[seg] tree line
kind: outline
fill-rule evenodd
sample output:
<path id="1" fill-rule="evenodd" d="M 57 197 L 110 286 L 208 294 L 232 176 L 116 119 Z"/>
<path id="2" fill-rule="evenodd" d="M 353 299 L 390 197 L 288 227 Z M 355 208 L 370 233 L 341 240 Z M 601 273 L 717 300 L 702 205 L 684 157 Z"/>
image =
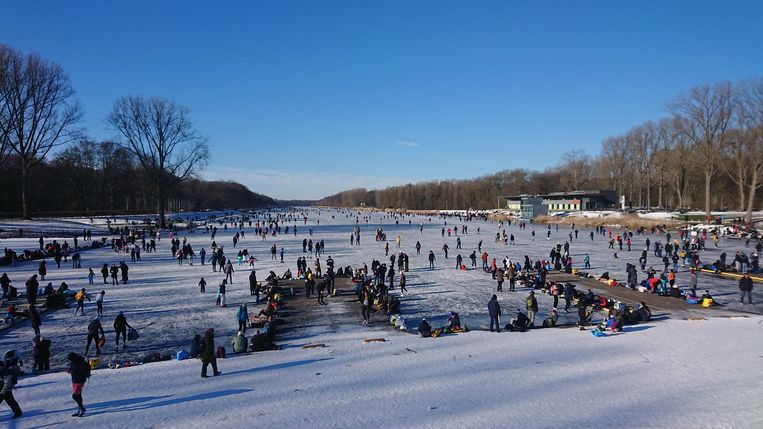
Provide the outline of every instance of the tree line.
<path id="1" fill-rule="evenodd" d="M 98 142 L 85 140 L 73 143 L 36 167 L 28 188 L 28 202 L 34 209 L 32 213 L 87 215 L 126 213 L 156 213 L 158 205 L 157 197 L 152 183 L 131 152 L 120 145 L 110 141 Z M 272 198 L 252 192 L 243 185 L 234 182 L 204 181 L 192 178 L 179 183 L 166 195 L 168 211 L 191 210 L 200 210 L 208 208 L 257 207 L 276 205 Z M 21 167 L 19 157 L 10 154 L 0 166 L 0 216 L 16 216 L 21 214 Z"/>
<path id="2" fill-rule="evenodd" d="M 62 67 L 33 53 L 25 54 L 9 46 L 0 44 L 0 205 L 0 212 L 19 212 L 25 218 L 30 218 L 32 211 L 70 211 L 74 212 L 128 210 L 156 210 L 159 214 L 161 227 L 165 226 L 165 214 L 169 205 L 171 210 L 195 210 L 214 207 L 256 207 L 274 203 L 269 197 L 253 193 L 240 184 L 229 182 L 203 182 L 194 177 L 211 159 L 207 139 L 194 128 L 188 108 L 161 97 L 126 96 L 116 100 L 106 122 L 119 140 L 103 142 L 88 141 L 79 125 L 83 112 L 70 78 Z"/>
<path id="3" fill-rule="evenodd" d="M 760 189 L 763 184 L 763 76 L 734 84 L 727 82 L 699 85 L 680 95 L 669 103 L 666 117 L 637 125 L 621 134 L 604 139 L 597 156 L 591 156 L 581 150 L 573 150 L 562 154 L 556 166 L 540 171 L 519 168 L 506 170 L 473 179 L 432 181 L 392 187 L 380 190 L 354 189 L 323 198 L 318 204 L 337 206 L 366 206 L 415 210 L 420 209 L 489 209 L 499 207 L 504 203 L 501 197 L 526 193 L 531 194 L 592 189 L 611 189 L 624 196 L 629 206 L 661 209 L 702 208 L 709 214 L 712 209 L 730 209 L 746 211 L 747 222 L 751 222 L 753 209 L 763 203 Z"/>

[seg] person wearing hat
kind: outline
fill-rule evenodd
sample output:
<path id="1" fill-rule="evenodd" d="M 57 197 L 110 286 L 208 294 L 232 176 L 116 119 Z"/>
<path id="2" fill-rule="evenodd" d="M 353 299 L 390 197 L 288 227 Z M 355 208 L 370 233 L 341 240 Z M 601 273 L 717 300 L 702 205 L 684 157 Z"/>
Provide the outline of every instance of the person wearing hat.
<path id="1" fill-rule="evenodd" d="M 126 349 L 127 333 L 128 328 L 132 329 L 132 327 L 128 324 L 124 315 L 121 310 L 116 317 L 113 324 L 115 331 L 115 351 L 118 351 L 119 341 L 121 335 L 123 344 L 123 351 Z"/>
<path id="2" fill-rule="evenodd" d="M 19 372 L 20 372 L 17 364 L 7 364 L 3 361 L 0 361 L 0 403 L 5 402 L 7 403 L 13 412 L 13 418 L 15 419 L 21 417 L 23 413 L 19 405 L 13 395 L 12 390 L 15 384 L 15 380 Z"/>
<path id="3" fill-rule="evenodd" d="M 491 299 L 488 304 L 488 308 L 490 319 L 490 332 L 493 332 L 493 326 L 495 325 L 496 332 L 500 332 L 500 323 L 501 309 L 499 304 L 497 300 L 497 295 L 493 294 Z"/>
<path id="4" fill-rule="evenodd" d="M 101 323 L 98 317 L 96 317 L 89 323 L 88 328 L 87 344 L 86 346 L 85 355 L 87 355 L 91 344 L 93 342 L 95 343 L 96 351 L 96 355 L 100 355 L 100 342 L 103 337 L 105 340 L 105 334 Z"/>
<path id="5" fill-rule="evenodd" d="M 529 320 L 529 325 L 531 328 L 534 327 L 534 322 L 535 316 L 538 310 L 538 305 L 537 301 L 535 297 L 535 292 L 531 290 L 526 300 L 527 316 Z"/>
<path id="6" fill-rule="evenodd" d="M 431 325 L 427 322 L 425 318 L 422 318 L 422 319 L 418 327 L 418 331 L 421 337 L 430 337 L 432 329 L 431 330 Z"/>
<path id="7" fill-rule="evenodd" d="M 242 331 L 238 331 L 237 335 L 233 339 L 231 344 L 233 349 L 234 353 L 243 353 L 247 351 L 248 343 L 247 339 Z"/>
<path id="8" fill-rule="evenodd" d="M 91 369 L 89 364 L 83 356 L 73 352 L 70 352 L 67 357 L 70 363 L 67 372 L 71 375 L 72 389 L 72 397 L 78 406 L 78 411 L 71 415 L 74 417 L 80 417 L 84 415 L 86 410 L 83 404 L 82 392 L 85 384 L 90 374 Z"/>

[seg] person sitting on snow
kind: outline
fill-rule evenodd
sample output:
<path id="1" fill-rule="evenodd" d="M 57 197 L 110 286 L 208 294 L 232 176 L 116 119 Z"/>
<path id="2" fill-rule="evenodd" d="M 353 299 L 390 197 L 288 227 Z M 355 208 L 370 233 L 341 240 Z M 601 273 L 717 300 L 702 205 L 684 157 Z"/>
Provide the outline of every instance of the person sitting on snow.
<path id="1" fill-rule="evenodd" d="M 190 357 L 195 359 L 200 357 L 203 351 L 203 344 L 201 336 L 197 333 L 193 338 L 191 343 L 190 352 Z"/>
<path id="2" fill-rule="evenodd" d="M 702 305 L 707 307 L 710 306 L 717 306 L 721 305 L 717 303 L 709 292 L 709 290 L 705 290 L 705 291 L 701 297 L 701 301 Z M 707 302 L 707 305 L 704 304 Z"/>
<path id="3" fill-rule="evenodd" d="M 427 322 L 425 318 L 423 318 L 420 323 L 418 327 L 418 331 L 421 337 L 430 337 L 432 329 L 430 324 Z"/>
<path id="4" fill-rule="evenodd" d="M 273 338 L 270 323 L 263 329 L 264 332 L 257 330 L 251 339 L 251 350 L 254 352 L 258 352 L 270 350 L 278 350 L 279 348 L 276 344 L 272 342 Z"/>
<path id="5" fill-rule="evenodd" d="M 460 317 L 459 316 L 457 312 L 451 312 L 449 317 L 448 320 L 448 328 L 451 332 L 455 329 L 461 329 Z"/>
<path id="6" fill-rule="evenodd" d="M 638 310 L 637 311 L 640 317 L 639 317 L 641 322 L 647 322 L 651 320 L 652 316 L 652 314 L 650 309 L 645 302 L 642 301 Z"/>
<path id="7" fill-rule="evenodd" d="M 238 331 L 237 335 L 233 338 L 232 342 L 232 346 L 234 353 L 242 353 L 247 351 L 248 344 L 248 340 L 241 331 Z"/>
<path id="8" fill-rule="evenodd" d="M 509 324 L 507 324 L 506 329 L 513 332 L 516 331 L 523 332 L 527 331 L 530 324 L 530 319 L 523 313 L 518 308 L 517 313 L 517 318 Z"/>
<path id="9" fill-rule="evenodd" d="M 544 328 L 548 328 L 555 327 L 558 319 L 557 309 L 552 307 L 552 311 L 551 316 L 543 320 L 542 327 Z"/>

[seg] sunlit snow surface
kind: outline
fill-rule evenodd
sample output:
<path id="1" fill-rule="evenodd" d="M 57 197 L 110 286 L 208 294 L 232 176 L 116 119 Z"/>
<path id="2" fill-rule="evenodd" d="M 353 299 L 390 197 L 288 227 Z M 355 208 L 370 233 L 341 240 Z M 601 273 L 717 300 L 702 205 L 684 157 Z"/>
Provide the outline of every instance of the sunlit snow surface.
<path id="1" fill-rule="evenodd" d="M 324 342 L 328 348 L 301 350 L 304 339 L 292 341 L 285 350 L 237 357 L 218 362 L 225 375 L 201 381 L 197 361 L 167 362 L 133 368 L 95 371 L 84 392 L 88 416 L 75 422 L 82 427 L 240 427 L 250 425 L 279 428 L 320 427 L 600 427 L 624 424 L 634 427 L 759 427 L 763 422 L 760 410 L 763 389 L 761 317 L 753 314 L 743 319 L 713 318 L 703 321 L 670 320 L 627 328 L 623 334 L 601 339 L 575 329 L 538 330 L 523 334 L 476 332 L 432 340 L 351 323 L 335 332 L 311 332 L 310 342 Z M 437 321 L 454 309 L 472 326 L 486 325 L 486 304 L 496 284 L 480 270 L 456 271 L 454 255 L 461 253 L 469 266 L 468 256 L 480 240 L 491 257 L 547 257 L 550 247 L 568 238 L 569 227 L 560 226 L 547 241 L 545 225 L 506 228 L 516 236 L 516 247 L 493 242 L 498 223 L 471 221 L 468 235 L 461 235 L 463 250 L 456 250 L 456 236 L 440 237 L 443 220 L 414 217 L 395 221 L 373 213 L 368 225 L 360 215 L 361 246 L 350 246 L 350 235 L 356 219 L 341 212 L 323 210 L 319 218 L 311 211 L 306 225 L 298 221 L 298 233 L 260 239 L 247 227 L 247 236 L 235 249 L 248 248 L 257 258 L 258 279 L 262 280 L 271 269 L 280 274 L 289 266 L 293 271 L 303 238 L 325 241 L 326 251 L 340 266 L 370 264 L 373 258 L 388 262 L 382 244 L 373 240 L 376 227 L 384 228 L 391 252 L 397 252 L 394 236 L 401 235 L 402 249 L 410 255 L 409 297 L 403 299 L 403 311 L 410 323 L 423 316 Z M 234 313 L 239 303 L 250 300 L 247 281 L 248 267 L 235 266 L 234 283 L 228 290 L 228 309 L 214 306 L 216 286 L 222 278 L 208 266 L 179 267 L 171 257 L 166 233 L 156 254 L 142 254 L 143 262 L 130 263 L 129 256 L 106 249 L 83 251 L 81 271 L 64 262 L 59 270 L 49 258 L 47 281 L 68 283 L 72 288 L 87 287 L 95 299 L 95 291 L 106 290 L 104 325 L 109 339 L 113 340 L 112 320 L 122 310 L 143 335 L 127 355 L 113 353 L 108 344 L 102 359 L 106 362 L 156 351 L 168 352 L 186 347 L 192 334 L 215 326 L 219 345 L 228 345 L 236 327 Z M 71 424 L 73 411 L 68 374 L 55 373 L 22 379 L 15 393 L 26 415 L 13 423 L 20 428 Z M 90 302 L 87 317 L 72 316 L 73 308 L 44 315 L 42 333 L 53 340 L 53 365 L 59 367 L 68 351 L 84 351 L 87 324 L 96 307 Z M 620 252 L 615 260 L 604 236 L 591 240 L 583 228 L 570 249 L 577 266 L 588 252 L 594 271 L 624 278 L 625 262 L 637 263 L 645 236 L 635 237 L 632 252 Z M 729 308 L 760 312 L 760 306 L 739 305 L 737 282 L 700 276 L 700 289 L 708 289 Z M 0 350 L 17 348 L 31 367 L 31 328 L 28 324 L 0 333 Z M 129 285 L 100 285 L 99 265 L 126 260 L 131 267 Z M 498 294 L 506 317 L 524 305 L 525 289 Z M 24 281 L 38 268 L 35 261 L 13 268 L 1 267 L 22 290 Z M 715 260 L 723 249 L 730 255 L 745 248 L 742 239 L 722 239 L 721 248 L 705 251 L 703 260 Z M 22 223 L 30 232 L 61 231 L 61 222 Z M 37 238 L 0 240 L 0 247 L 36 248 Z M 204 246 L 209 253 L 210 235 L 199 232 L 185 235 L 197 251 Z M 232 228 L 220 229 L 216 240 L 233 257 Z M 285 248 L 286 264 L 270 260 L 269 249 L 272 244 Z M 552 299 L 539 293 L 540 317 L 547 315 Z M 430 271 L 425 257 L 430 248 L 435 251 L 437 269 Z M 88 287 L 85 273 L 91 265 L 96 272 L 96 287 Z M 197 284 L 201 275 L 208 281 L 207 294 L 199 294 Z M 389 342 L 364 344 L 362 339 L 384 336 Z M 84 225 L 65 223 L 72 230 L 92 227 L 85 218 Z M 0 421 L 7 423 L 10 413 L 3 404 Z M 445 259 L 441 247 L 447 241 L 451 258 Z M 413 246 L 420 239 L 423 253 L 417 257 Z M 761 303 L 761 289 L 757 284 L 754 300 Z M 683 285 L 687 272 L 680 270 L 678 283 Z M 326 311 L 334 311 L 338 304 L 330 300 Z M 446 228 L 463 222 L 449 218 Z M 661 265 L 650 252 L 650 265 Z M 535 242 L 529 237 L 535 227 Z M 648 236 L 654 241 L 665 236 Z"/>

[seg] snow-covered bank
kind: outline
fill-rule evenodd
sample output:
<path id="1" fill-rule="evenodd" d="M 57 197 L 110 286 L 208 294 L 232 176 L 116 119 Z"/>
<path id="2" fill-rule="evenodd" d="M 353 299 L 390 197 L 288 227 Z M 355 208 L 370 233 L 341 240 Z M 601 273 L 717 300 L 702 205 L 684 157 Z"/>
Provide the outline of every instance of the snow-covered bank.
<path id="1" fill-rule="evenodd" d="M 219 360 L 222 376 L 200 380 L 198 361 L 167 362 L 117 370 L 95 371 L 84 392 L 88 415 L 83 418 L 70 418 L 73 407 L 67 374 L 50 374 L 22 381 L 16 395 L 25 411 L 25 417 L 12 423 L 2 418 L 9 427 L 26 428 L 76 424 L 81 428 L 180 427 L 347 428 L 370 427 L 453 428 L 473 427 L 488 428 L 581 428 L 626 426 L 642 428 L 757 428 L 763 424 L 759 398 L 763 397 L 763 318 L 757 316 L 740 319 L 711 319 L 704 321 L 673 321 L 629 327 L 620 335 L 601 339 L 575 329 L 544 329 L 521 334 L 477 332 L 431 339 L 354 327 L 310 338 L 329 347 L 316 349 L 291 349 Z M 386 337 L 388 342 L 363 344 L 363 338 Z"/>

